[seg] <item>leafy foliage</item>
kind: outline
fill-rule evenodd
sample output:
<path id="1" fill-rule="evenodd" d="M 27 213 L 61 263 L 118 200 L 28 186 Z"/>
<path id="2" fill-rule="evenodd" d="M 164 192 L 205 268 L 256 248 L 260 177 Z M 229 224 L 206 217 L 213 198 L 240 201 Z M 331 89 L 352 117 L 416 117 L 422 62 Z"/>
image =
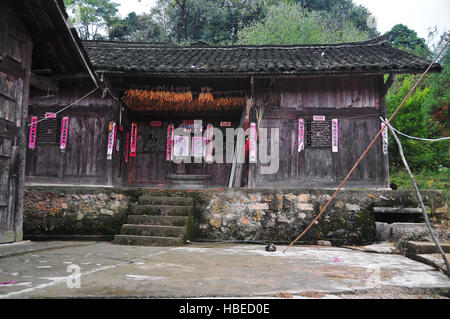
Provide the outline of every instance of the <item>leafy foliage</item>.
<path id="1" fill-rule="evenodd" d="M 300 44 L 348 42 L 368 39 L 368 33 L 358 30 L 349 19 L 343 16 L 336 15 L 332 12 L 320 11 L 309 11 L 301 6 L 295 4 L 283 3 L 279 5 L 269 7 L 268 12 L 265 19 L 239 31 L 239 43 L 246 44 Z"/>
<path id="2" fill-rule="evenodd" d="M 431 52 L 430 51 L 424 39 L 418 37 L 416 32 L 410 29 L 406 26 L 402 24 L 397 24 L 388 32 L 386 34 L 388 41 L 390 41 L 392 45 L 396 47 L 425 58 L 429 56 Z"/>
<path id="3" fill-rule="evenodd" d="M 449 91 L 450 83 L 450 58 L 448 48 L 441 60 L 443 71 L 439 74 L 428 75 L 421 86 L 411 96 L 406 102 L 401 112 L 399 112 L 392 122 L 393 126 L 405 134 L 427 138 L 436 138 L 450 135 L 449 122 L 449 103 L 450 95 Z M 450 166 L 449 152 L 450 148 L 450 141 L 430 142 L 418 141 L 401 137 L 405 155 L 413 171 L 419 172 L 425 169 L 432 171 L 442 170 Z M 410 75 L 399 77 L 386 98 L 389 116 L 395 110 L 407 94 L 417 79 L 417 76 Z M 395 143 L 390 144 L 390 156 L 391 166 L 394 172 L 403 166 Z M 403 46 L 406 42 L 394 38 L 393 44 Z M 408 44 L 410 50 L 417 50 L 413 42 Z M 421 43 L 418 48 L 423 48 Z M 442 39 L 447 39 L 446 35 Z"/>
<path id="4" fill-rule="evenodd" d="M 164 40 L 162 27 L 155 22 L 150 14 L 137 15 L 132 11 L 128 16 L 123 19 L 116 21 L 109 32 L 109 36 L 110 40 L 125 41 L 147 41 L 151 40 L 156 41 L 162 41 Z"/>
<path id="5" fill-rule="evenodd" d="M 73 24 L 77 29 L 81 38 L 86 40 L 103 39 L 102 31 L 108 30 L 117 18 L 118 7 L 119 5 L 108 0 L 63 0 L 68 10 L 69 14 L 71 14 L 73 18 Z"/>

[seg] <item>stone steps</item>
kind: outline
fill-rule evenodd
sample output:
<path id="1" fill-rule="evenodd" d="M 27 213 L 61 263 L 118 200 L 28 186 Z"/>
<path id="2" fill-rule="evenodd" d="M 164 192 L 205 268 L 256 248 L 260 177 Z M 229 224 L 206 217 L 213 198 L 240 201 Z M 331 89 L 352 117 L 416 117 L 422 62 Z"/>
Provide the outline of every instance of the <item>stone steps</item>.
<path id="1" fill-rule="evenodd" d="M 184 197 L 168 197 L 148 196 L 141 196 L 137 202 L 141 205 L 151 205 L 182 206 L 192 206 L 193 202 L 192 198 Z"/>
<path id="2" fill-rule="evenodd" d="M 197 174 L 167 174 L 167 179 L 180 180 L 187 180 L 191 181 L 196 180 L 205 180 L 211 178 L 211 175 Z"/>
<path id="3" fill-rule="evenodd" d="M 128 223 L 138 225 L 153 225 L 174 226 L 185 226 L 188 219 L 188 216 L 161 216 L 141 215 L 128 215 Z"/>
<path id="4" fill-rule="evenodd" d="M 115 235 L 115 244 L 123 245 L 144 246 L 183 246 L 183 238 L 166 237 L 148 236 L 126 235 Z"/>
<path id="5" fill-rule="evenodd" d="M 189 216 L 191 206 L 186 206 L 164 205 L 136 205 L 133 209 L 133 215 L 141 215 L 164 216 Z"/>
<path id="6" fill-rule="evenodd" d="M 144 225 L 124 224 L 121 229 L 121 233 L 124 235 L 150 236 L 163 237 L 171 237 L 182 238 L 185 231 L 185 227 L 175 226 L 148 225 Z"/>
<path id="7" fill-rule="evenodd" d="M 186 227 L 193 204 L 192 198 L 186 197 L 176 197 L 154 196 L 146 194 L 139 197 L 138 202 L 132 210 L 132 214 L 128 216 L 127 223 L 121 226 L 121 234 L 115 236 L 114 243 L 121 245 L 152 246 L 182 246 L 185 240 Z"/>

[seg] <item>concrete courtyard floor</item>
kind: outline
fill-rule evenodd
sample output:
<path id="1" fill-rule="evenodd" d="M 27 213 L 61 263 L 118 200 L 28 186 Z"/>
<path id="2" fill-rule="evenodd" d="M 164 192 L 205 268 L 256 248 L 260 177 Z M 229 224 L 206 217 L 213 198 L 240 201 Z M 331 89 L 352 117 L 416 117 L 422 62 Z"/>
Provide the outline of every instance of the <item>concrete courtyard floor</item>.
<path id="1" fill-rule="evenodd" d="M 400 255 L 371 253 L 336 247 L 294 246 L 285 254 L 281 253 L 285 246 L 278 246 L 276 252 L 266 252 L 263 245 L 226 245 L 222 244 L 192 245 L 181 247 L 153 247 L 119 246 L 108 243 L 78 242 L 24 242 L 15 244 L 0 245 L 0 298 L 83 298 L 87 297 L 118 298 L 210 298 L 218 297 L 245 298 L 447 298 L 450 291 L 450 279 L 430 266 L 414 261 Z M 67 271 L 79 267 L 81 274 L 79 288 L 69 288 L 68 283 L 76 283 Z"/>

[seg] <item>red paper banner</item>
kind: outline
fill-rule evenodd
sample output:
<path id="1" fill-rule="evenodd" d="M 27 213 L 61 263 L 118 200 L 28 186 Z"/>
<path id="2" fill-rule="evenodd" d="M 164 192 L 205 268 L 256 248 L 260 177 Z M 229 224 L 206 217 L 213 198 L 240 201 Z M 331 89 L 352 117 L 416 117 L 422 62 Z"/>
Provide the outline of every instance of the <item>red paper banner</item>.
<path id="1" fill-rule="evenodd" d="M 63 117 L 62 122 L 61 131 L 60 144 L 60 148 L 61 150 L 65 150 L 67 145 L 68 134 L 69 124 L 69 117 Z"/>
<path id="2" fill-rule="evenodd" d="M 338 144 L 339 136 L 338 119 L 332 119 L 332 152 L 334 152 L 335 153 L 339 151 L 339 146 Z"/>
<path id="3" fill-rule="evenodd" d="M 37 122 L 38 119 L 37 116 L 31 116 L 30 134 L 29 137 L 29 149 L 35 149 L 36 141 Z"/>
<path id="4" fill-rule="evenodd" d="M 125 155 L 125 163 L 129 162 L 128 161 L 128 156 L 129 142 L 130 134 L 128 131 L 126 134 L 126 140 Z"/>
<path id="5" fill-rule="evenodd" d="M 314 115 L 313 117 L 313 121 L 325 121 L 326 119 L 326 117 L 322 115 Z"/>
<path id="6" fill-rule="evenodd" d="M 167 137 L 166 158 L 167 161 L 171 161 L 173 158 L 173 153 L 174 135 L 174 126 L 175 125 L 171 124 L 169 126 L 168 124 Z"/>
<path id="7" fill-rule="evenodd" d="M 130 149 L 130 157 L 135 157 L 136 155 L 137 136 L 137 124 L 135 123 L 132 124 L 131 132 Z"/>

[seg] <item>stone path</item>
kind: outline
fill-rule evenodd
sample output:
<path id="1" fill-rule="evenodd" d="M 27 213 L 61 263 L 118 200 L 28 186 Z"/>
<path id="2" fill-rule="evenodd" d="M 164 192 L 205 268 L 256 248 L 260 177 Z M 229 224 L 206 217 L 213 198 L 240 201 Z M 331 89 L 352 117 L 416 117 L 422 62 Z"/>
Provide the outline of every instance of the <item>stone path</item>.
<path id="1" fill-rule="evenodd" d="M 25 252 L 7 257 L 0 257 L 0 298 L 83 297 L 113 297 L 164 298 L 179 297 L 188 298 L 239 297 L 349 298 L 438 298 L 439 294 L 448 296 L 450 291 L 450 279 L 430 266 L 409 259 L 399 255 L 370 253 L 342 248 L 309 246 L 292 248 L 284 255 L 280 245 L 275 253 L 266 252 L 263 245 L 192 245 L 181 247 L 154 247 L 120 246 L 107 243 L 80 243 L 84 246 L 60 247 L 62 243 L 52 243 L 59 249 L 51 249 L 51 243 L 46 243 L 48 249 Z M 77 280 L 68 276 L 75 273 L 80 270 L 80 288 L 69 288 L 76 285 Z"/>

